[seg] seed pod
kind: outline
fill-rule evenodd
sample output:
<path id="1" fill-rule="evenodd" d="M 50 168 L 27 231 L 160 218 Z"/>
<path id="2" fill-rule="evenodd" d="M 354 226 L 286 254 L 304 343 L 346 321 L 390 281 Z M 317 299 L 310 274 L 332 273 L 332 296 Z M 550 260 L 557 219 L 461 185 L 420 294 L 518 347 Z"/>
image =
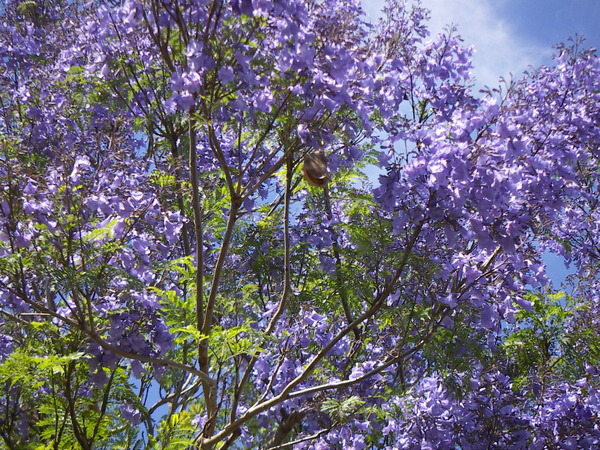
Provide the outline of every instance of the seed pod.
<path id="1" fill-rule="evenodd" d="M 326 186 L 329 180 L 329 175 L 327 167 L 328 160 L 323 151 L 324 150 L 316 150 L 316 151 L 309 153 L 304 156 L 304 164 L 302 169 L 303 177 L 309 184 L 323 188 Z"/>

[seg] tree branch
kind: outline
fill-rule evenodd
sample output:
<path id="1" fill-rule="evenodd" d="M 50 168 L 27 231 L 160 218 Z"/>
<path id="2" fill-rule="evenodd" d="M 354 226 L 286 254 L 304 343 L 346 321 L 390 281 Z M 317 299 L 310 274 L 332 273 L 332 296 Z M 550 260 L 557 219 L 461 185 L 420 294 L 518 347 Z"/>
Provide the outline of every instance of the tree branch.
<path id="1" fill-rule="evenodd" d="M 284 401 L 294 394 L 291 391 L 309 376 L 319 363 L 339 341 L 361 323 L 376 314 L 383 304 L 385 300 L 393 291 L 395 284 L 401 276 L 408 261 L 409 256 L 425 222 L 424 218 L 416 227 L 407 245 L 395 274 L 383 290 L 377 297 L 375 301 L 371 307 L 342 330 L 324 347 L 313 358 L 304 369 L 302 373 L 288 383 L 288 384 L 280 394 L 268 400 L 261 404 L 256 405 L 247 410 L 245 414 L 227 425 L 222 431 L 214 435 L 210 438 L 201 440 L 200 443 L 202 448 L 209 448 L 229 435 L 243 424 L 260 413 Z M 350 384 L 354 384 L 355 380 L 351 380 Z"/>

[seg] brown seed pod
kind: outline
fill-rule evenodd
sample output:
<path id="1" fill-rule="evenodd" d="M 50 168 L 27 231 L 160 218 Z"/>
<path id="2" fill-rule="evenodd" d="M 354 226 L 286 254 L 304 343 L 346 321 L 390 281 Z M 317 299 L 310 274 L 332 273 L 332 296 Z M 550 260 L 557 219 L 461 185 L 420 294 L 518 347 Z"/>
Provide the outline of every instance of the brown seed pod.
<path id="1" fill-rule="evenodd" d="M 322 150 L 316 150 L 315 152 L 307 153 L 304 157 L 304 164 L 302 169 L 303 177 L 309 184 L 323 188 L 326 186 L 329 180 L 329 175 L 327 167 L 328 162 L 327 158 Z"/>

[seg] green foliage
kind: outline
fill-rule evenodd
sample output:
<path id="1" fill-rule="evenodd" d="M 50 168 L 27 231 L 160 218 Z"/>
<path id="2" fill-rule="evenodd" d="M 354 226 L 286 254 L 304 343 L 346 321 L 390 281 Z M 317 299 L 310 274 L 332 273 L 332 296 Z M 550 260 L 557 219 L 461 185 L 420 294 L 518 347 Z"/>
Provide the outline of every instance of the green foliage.
<path id="1" fill-rule="evenodd" d="M 343 400 L 333 399 L 328 399 L 323 402 L 321 406 L 321 411 L 326 412 L 331 418 L 333 420 L 337 422 L 343 422 L 349 419 L 353 415 L 360 413 L 365 401 L 356 396 L 352 396 Z"/>
<path id="2" fill-rule="evenodd" d="M 28 408 L 36 404 L 37 414 L 31 418 L 35 420 L 30 431 L 36 434 L 36 439 L 28 439 L 28 444 L 21 448 L 34 449 L 83 449 L 76 435 L 85 436 L 88 442 L 96 442 L 99 448 L 119 448 L 116 443 L 124 440 L 128 432 L 122 427 L 123 423 L 119 408 L 124 400 L 135 398 L 131 392 L 125 371 L 117 369 L 111 373 L 105 369 L 109 381 L 105 387 L 90 392 L 84 384 L 89 372 L 89 366 L 83 352 L 60 354 L 60 347 L 54 346 L 56 353 L 53 354 L 49 348 L 15 352 L 0 364 L 0 382 L 2 393 L 20 401 L 21 413 L 29 413 Z M 38 357 L 37 352 L 45 355 Z M 32 328 L 43 328 L 39 325 Z"/>
<path id="3" fill-rule="evenodd" d="M 455 387 L 460 384 L 458 379 L 452 377 L 459 377 L 467 379 L 476 364 L 484 364 L 491 359 L 491 352 L 481 344 L 486 340 L 482 332 L 475 332 L 468 327 L 458 325 L 450 328 L 440 327 L 434 334 L 430 342 L 423 349 L 424 358 L 428 363 L 427 374 L 438 374 Z M 464 317 L 453 317 L 455 323 L 464 323 Z"/>
<path id="4" fill-rule="evenodd" d="M 56 375 L 64 375 L 69 364 L 74 361 L 78 361 L 84 358 L 85 354 L 81 351 L 63 356 L 54 355 L 36 356 L 14 351 L 7 359 L 0 364 L 0 383 L 8 383 L 11 387 L 17 384 L 26 385 L 32 389 L 38 389 L 45 385 L 49 378 Z"/>
<path id="5" fill-rule="evenodd" d="M 198 430 L 197 425 L 191 422 L 201 413 L 201 409 L 197 405 L 193 405 L 189 410 L 171 414 L 164 420 L 160 422 L 157 435 L 157 447 L 166 450 L 186 450 L 194 447 L 194 437 Z"/>
<path id="6" fill-rule="evenodd" d="M 209 341 L 211 346 L 214 350 L 216 358 L 223 360 L 229 358 L 254 352 L 259 352 L 264 351 L 256 342 L 253 338 L 256 334 L 249 324 L 245 325 L 226 329 L 219 327 L 215 327 L 214 331 L 211 335 Z"/>
<path id="7" fill-rule="evenodd" d="M 527 299 L 532 303 L 531 311 L 520 307 L 516 317 L 515 329 L 505 339 L 502 346 L 503 351 L 511 365 L 516 388 L 525 385 L 532 379 L 548 382 L 554 379 L 573 381 L 585 376 L 586 372 L 585 368 L 586 364 L 594 366 L 600 364 L 600 335 L 580 320 L 586 313 L 590 305 L 562 292 L 546 294 L 530 294 Z"/>

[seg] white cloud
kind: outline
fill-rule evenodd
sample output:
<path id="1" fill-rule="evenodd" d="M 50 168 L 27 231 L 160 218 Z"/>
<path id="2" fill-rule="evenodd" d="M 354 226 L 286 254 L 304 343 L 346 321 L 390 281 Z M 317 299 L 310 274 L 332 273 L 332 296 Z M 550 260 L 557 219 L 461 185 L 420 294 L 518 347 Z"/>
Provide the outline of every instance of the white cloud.
<path id="1" fill-rule="evenodd" d="M 511 72 L 514 78 L 519 78 L 523 71 L 530 66 L 537 66 L 547 60 L 550 50 L 525 41 L 511 25 L 509 19 L 500 16 L 500 10 L 492 5 L 498 6 L 503 0 L 464 0 L 422 0 L 422 4 L 431 11 L 431 19 L 429 23 L 429 28 L 433 36 L 442 31 L 450 24 L 456 25 L 465 45 L 474 47 L 475 51 L 473 58 L 473 73 L 479 87 L 486 85 L 493 87 L 498 85 L 500 76 L 509 79 Z M 363 0 L 366 12 L 372 16 L 381 8 L 384 0 Z"/>

